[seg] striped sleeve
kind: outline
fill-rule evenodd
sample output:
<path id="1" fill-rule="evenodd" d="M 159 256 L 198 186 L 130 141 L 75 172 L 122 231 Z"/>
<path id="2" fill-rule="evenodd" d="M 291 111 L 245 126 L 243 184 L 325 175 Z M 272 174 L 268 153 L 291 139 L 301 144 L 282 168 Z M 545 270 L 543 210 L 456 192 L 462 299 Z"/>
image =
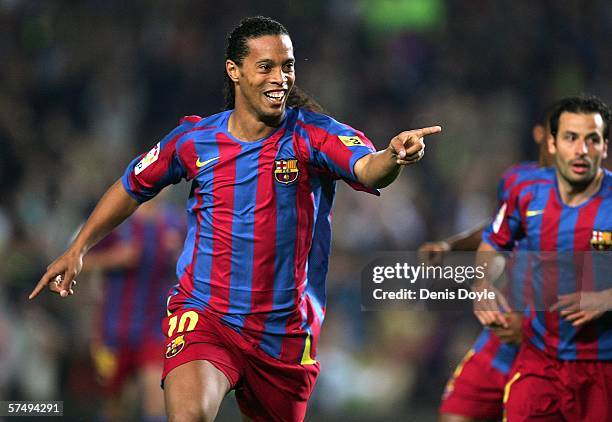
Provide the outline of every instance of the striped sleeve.
<path id="1" fill-rule="evenodd" d="M 361 158 L 376 151 L 371 141 L 361 132 L 345 124 L 338 122 L 330 117 L 318 114 L 312 123 L 305 125 L 312 147 L 312 162 L 314 166 L 330 173 L 335 177 L 343 179 L 354 189 L 368 192 L 378 195 L 379 191 L 367 187 L 359 182 L 354 172 L 354 165 Z"/>
<path id="2" fill-rule="evenodd" d="M 177 183 L 182 179 L 187 177 L 187 170 L 179 158 L 177 144 L 183 136 L 193 128 L 194 121 L 187 119 L 183 119 L 180 125 L 172 131 L 149 151 L 135 158 L 127 167 L 122 178 L 122 183 L 128 194 L 140 203 L 144 202 L 153 198 L 166 186 Z"/>
<path id="3" fill-rule="evenodd" d="M 525 197 L 521 194 L 521 190 L 518 186 L 510 190 L 508 197 L 501 203 L 495 217 L 483 233 L 483 241 L 487 243 L 497 250 L 505 250 L 509 251 L 513 249 L 515 242 L 523 236 L 521 210 L 520 204 L 524 202 Z"/>

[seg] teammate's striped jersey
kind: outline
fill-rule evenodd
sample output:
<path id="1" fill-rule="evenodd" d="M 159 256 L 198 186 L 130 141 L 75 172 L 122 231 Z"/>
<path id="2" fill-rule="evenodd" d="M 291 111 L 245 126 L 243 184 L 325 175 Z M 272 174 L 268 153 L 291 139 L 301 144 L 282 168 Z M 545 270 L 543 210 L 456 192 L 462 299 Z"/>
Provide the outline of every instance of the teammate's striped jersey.
<path id="1" fill-rule="evenodd" d="M 104 272 L 103 302 L 98 314 L 100 340 L 107 346 L 112 348 L 124 345 L 138 346 L 152 339 L 164 341 L 159 329 L 165 313 L 165 302 L 169 290 L 175 282 L 174 266 L 177 252 L 176 239 L 180 232 L 181 239 L 184 232 L 181 215 L 170 209 L 158 212 L 155 217 L 143 217 L 137 212 L 117 228 L 93 250 L 101 252 L 119 245 L 130 245 L 137 257 L 136 262 L 128 268 Z"/>
<path id="2" fill-rule="evenodd" d="M 498 184 L 497 195 L 498 205 L 500 205 L 507 200 L 513 187 L 532 176 L 532 174 L 540 169 L 539 163 L 535 161 L 526 161 L 509 167 L 503 174 Z"/>
<path id="3" fill-rule="evenodd" d="M 512 310 L 522 312 L 531 299 L 529 289 L 524 289 L 524 285 L 531 283 L 529 270 L 530 258 L 528 251 L 527 238 L 516 239 L 513 249 L 513 252 L 506 261 L 506 272 L 510 280 L 517 280 L 517 282 L 508 283 L 503 290 L 503 292 L 510 305 Z M 535 161 L 526 161 L 510 167 L 509 169 L 505 171 L 498 185 L 498 207 L 502 207 L 503 203 L 508 200 L 515 187 L 521 183 L 534 177 L 534 174 L 541 170 L 542 167 Z"/>
<path id="4" fill-rule="evenodd" d="M 220 317 L 222 321 L 259 345 L 269 355 L 285 361 L 309 362 L 316 354 L 316 341 L 325 311 L 325 283 L 331 240 L 331 211 L 337 179 L 343 179 L 356 189 L 379 193 L 359 184 L 353 172 L 354 162 L 375 150 L 370 141 L 360 132 L 327 116 L 302 109 L 287 108 L 286 115 L 280 127 L 267 137 L 253 142 L 242 142 L 228 132 L 230 110 L 206 118 L 188 117 L 148 153 L 134 160 L 124 174 L 123 183 L 128 193 L 141 202 L 151 198 L 165 186 L 184 179 L 193 181 L 187 204 L 188 232 L 183 251 L 177 265 L 178 284 L 171 292 L 168 305 L 170 313 L 180 308 L 205 309 Z"/>
<path id="5" fill-rule="evenodd" d="M 472 348 L 473 352 L 483 354 L 489 362 L 490 366 L 496 369 L 503 374 L 509 373 L 512 364 L 518 352 L 518 346 L 514 344 L 504 343 L 499 340 L 489 329 L 484 328 L 476 340 Z M 501 205 L 504 201 L 508 199 L 511 189 L 517 184 L 532 177 L 532 173 L 540 169 L 538 162 L 522 162 L 508 168 L 503 174 L 498 184 L 497 197 L 498 205 Z M 520 247 L 520 242 L 517 242 L 515 249 Z M 516 265 L 514 259 L 512 264 Z"/>
<path id="6" fill-rule="evenodd" d="M 581 290 L 601 290 L 612 287 L 608 273 L 601 270 L 595 263 L 610 255 L 596 256 L 599 250 L 612 247 L 612 241 L 605 244 L 612 232 L 612 173 L 604 169 L 604 177 L 600 190 L 580 206 L 570 207 L 561 201 L 554 169 L 543 169 L 533 173 L 532 177 L 517 184 L 512 188 L 509 197 L 501 206 L 496 218 L 483 235 L 483 240 L 499 250 L 511 250 L 517 240 L 524 239 L 526 250 L 539 252 L 530 252 L 530 257 L 533 261 L 524 277 L 524 289 L 532 289 L 533 307 L 529 313 L 529 322 L 526 326 L 525 338 L 529 339 L 536 347 L 562 360 L 601 359 L 612 360 L 612 321 L 608 312 L 598 319 L 579 328 L 575 328 L 557 312 L 541 311 L 555 302 L 559 294 L 572 293 L 579 285 Z"/>

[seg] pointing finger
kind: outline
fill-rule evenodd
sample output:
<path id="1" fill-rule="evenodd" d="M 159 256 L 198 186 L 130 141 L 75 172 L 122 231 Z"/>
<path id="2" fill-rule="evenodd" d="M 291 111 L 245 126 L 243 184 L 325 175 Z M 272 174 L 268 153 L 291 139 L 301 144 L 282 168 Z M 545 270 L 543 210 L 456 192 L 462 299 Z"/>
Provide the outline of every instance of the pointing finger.
<path id="1" fill-rule="evenodd" d="M 47 271 L 39 281 L 28 297 L 30 300 L 37 296 L 51 280 L 53 278 L 58 274 L 48 271 Z"/>
<path id="2" fill-rule="evenodd" d="M 415 137 L 416 136 L 420 138 L 425 136 L 430 135 L 441 132 L 442 130 L 441 126 L 432 126 L 430 127 L 429 127 L 418 129 L 412 131 Z"/>

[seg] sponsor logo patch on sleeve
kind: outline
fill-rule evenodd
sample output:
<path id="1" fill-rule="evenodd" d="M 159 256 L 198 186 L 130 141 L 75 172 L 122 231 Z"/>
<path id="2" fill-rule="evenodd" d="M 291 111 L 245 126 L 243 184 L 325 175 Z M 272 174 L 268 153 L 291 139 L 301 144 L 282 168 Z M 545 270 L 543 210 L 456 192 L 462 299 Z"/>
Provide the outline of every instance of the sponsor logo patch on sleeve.
<path id="1" fill-rule="evenodd" d="M 338 137 L 342 142 L 342 143 L 348 147 L 359 146 L 365 146 L 365 145 L 361 139 L 356 136 L 338 136 Z"/>
<path id="2" fill-rule="evenodd" d="M 158 159 L 160 150 L 160 143 L 158 142 L 153 149 L 150 150 L 140 161 L 135 167 L 134 171 L 136 176 L 139 174 Z"/>
<path id="3" fill-rule="evenodd" d="M 504 203 L 499 210 L 494 221 L 492 226 L 493 232 L 497 234 L 499 230 L 504 219 L 507 206 L 507 205 L 508 204 Z"/>

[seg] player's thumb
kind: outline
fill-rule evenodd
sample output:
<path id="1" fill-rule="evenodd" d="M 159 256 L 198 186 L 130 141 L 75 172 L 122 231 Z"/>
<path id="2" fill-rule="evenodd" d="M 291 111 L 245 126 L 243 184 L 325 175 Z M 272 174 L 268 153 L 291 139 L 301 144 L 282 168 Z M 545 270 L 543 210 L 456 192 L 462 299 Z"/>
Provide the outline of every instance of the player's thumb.
<path id="1" fill-rule="evenodd" d="M 403 142 L 398 137 L 394 137 L 391 142 L 391 147 L 393 151 L 399 157 L 397 158 L 404 159 L 406 156 L 406 149 Z"/>

